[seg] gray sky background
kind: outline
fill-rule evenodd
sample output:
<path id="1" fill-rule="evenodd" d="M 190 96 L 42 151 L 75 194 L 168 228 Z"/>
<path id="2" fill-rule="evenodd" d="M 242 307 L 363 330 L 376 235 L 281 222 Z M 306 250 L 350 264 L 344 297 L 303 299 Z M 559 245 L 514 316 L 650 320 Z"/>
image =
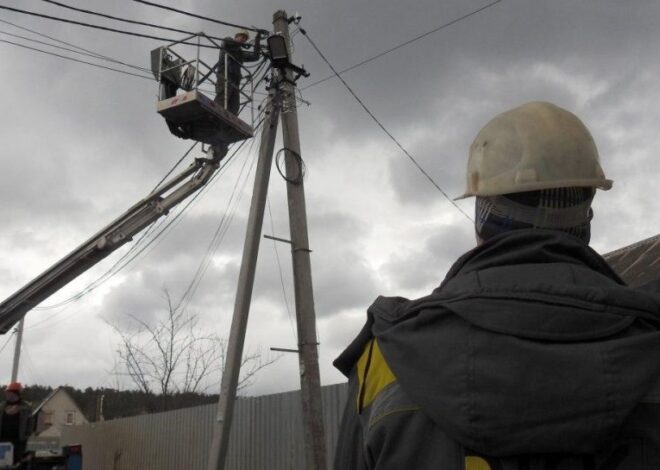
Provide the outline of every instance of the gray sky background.
<path id="1" fill-rule="evenodd" d="M 531 100 L 549 100 L 578 114 L 594 134 L 607 176 L 615 181 L 614 188 L 595 197 L 592 246 L 601 254 L 657 234 L 658 190 L 655 184 L 660 166 L 655 155 L 660 96 L 657 88 L 660 4 L 653 1 L 542 1 L 504 0 L 493 7 L 345 74 L 344 78 L 364 102 L 446 192 L 454 197 L 462 192 L 467 151 L 475 134 L 494 114 Z M 0 294 L 5 298 L 149 192 L 191 144 L 171 136 L 156 109 L 156 82 L 100 69 L 0 43 L 3 61 L 3 111 L 0 117 L 0 217 L 4 222 L 0 238 Z M 298 107 L 303 155 L 307 168 L 306 191 L 323 384 L 343 380 L 330 363 L 363 325 L 365 309 L 378 294 L 419 297 L 438 285 L 453 261 L 475 244 L 471 224 L 427 181 L 335 78 L 301 92 L 311 105 Z M 189 307 L 207 330 L 227 337 L 252 186 L 250 170 L 258 144 L 240 154 L 153 248 L 92 293 L 62 309 L 35 310 L 28 315 L 20 379 L 28 384 L 115 386 L 118 380 L 112 373 L 118 337 L 106 323 L 128 326 L 128 314 L 152 321 L 164 312 L 163 288 L 180 297 L 193 276 L 228 205 L 235 215 Z M 177 7 L 224 20 L 268 28 L 275 8 L 302 14 L 302 26 L 337 69 L 343 69 L 487 4 L 483 1 L 348 1 L 296 0 L 284 2 L 193 0 L 176 2 Z M 262 240 L 247 340 L 247 350 L 267 352 L 269 347 L 295 347 L 292 316 L 293 294 L 289 249 L 277 246 L 286 289 L 283 295 L 273 242 Z M 149 67 L 149 51 L 163 43 L 1 11 L 1 19 L 129 63 Z M 67 0 L 69 4 L 110 14 L 224 37 L 234 30 L 128 1 L 115 2 Z M 287 355 L 263 372 L 247 394 L 287 391 L 299 387 L 297 358 Z M 1 0 L 0 4 L 67 18 L 168 37 L 179 35 L 78 14 L 37 0 Z M 294 35 L 296 63 L 304 64 L 313 76 L 299 81 L 301 88 L 331 73 L 300 32 Z M 284 181 L 273 171 L 269 196 L 275 236 L 289 237 Z M 106 271 L 125 252 L 125 248 L 43 303 L 49 306 L 76 293 Z M 49 41 L 0 22 L 0 38 L 86 60 L 90 59 L 12 37 L 8 33 Z M 0 352 L 0 376 L 9 379 L 13 341 Z M 472 200 L 458 203 L 466 212 L 473 213 Z M 263 233 L 273 232 L 267 211 Z M 229 200 L 237 180 L 237 196 Z"/>

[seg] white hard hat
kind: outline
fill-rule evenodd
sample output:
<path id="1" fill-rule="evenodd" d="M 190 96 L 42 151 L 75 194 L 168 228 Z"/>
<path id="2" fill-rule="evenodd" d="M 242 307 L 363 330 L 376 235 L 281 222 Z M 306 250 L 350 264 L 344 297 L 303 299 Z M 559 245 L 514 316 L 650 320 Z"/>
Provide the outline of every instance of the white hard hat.
<path id="1" fill-rule="evenodd" d="M 612 181 L 606 178 L 600 165 L 597 148 L 591 135 L 583 123 L 573 114 L 555 105 L 545 102 L 530 102 L 496 116 L 479 132 L 470 148 L 467 176 L 467 190 L 458 199 L 473 196 L 489 196 L 563 187 L 590 187 L 608 190 L 612 187 Z"/>

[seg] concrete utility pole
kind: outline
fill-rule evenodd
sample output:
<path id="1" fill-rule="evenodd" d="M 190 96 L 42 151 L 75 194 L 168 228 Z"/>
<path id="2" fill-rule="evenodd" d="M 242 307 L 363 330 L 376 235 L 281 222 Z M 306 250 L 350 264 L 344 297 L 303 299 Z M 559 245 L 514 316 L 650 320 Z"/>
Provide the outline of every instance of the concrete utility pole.
<path id="1" fill-rule="evenodd" d="M 303 180 L 303 163 L 301 155 L 295 93 L 296 89 L 291 70 L 286 70 L 286 78 L 281 85 L 284 96 L 282 119 L 289 215 L 292 253 L 296 314 L 298 334 L 304 436 L 305 440 L 305 469 L 324 470 L 326 466 L 326 452 L 318 358 L 318 345 L 312 285 L 310 253 L 308 237 Z M 291 48 L 289 32 L 289 23 L 285 11 L 280 10 L 274 13 L 273 20 L 275 34 L 280 34 L 285 38 L 290 58 Z"/>
<path id="2" fill-rule="evenodd" d="M 300 151 L 294 80 L 290 68 L 274 68 L 268 117 L 263 131 L 239 279 L 227 352 L 227 359 L 223 374 L 216 421 L 210 450 L 207 470 L 220 470 L 224 469 L 228 448 L 232 419 L 254 279 L 278 120 L 282 110 L 283 133 L 291 239 L 298 338 L 298 348 L 301 384 L 303 424 L 305 444 L 305 470 L 326 470 L 326 454 L 322 407 L 315 318 L 303 182 L 303 164 Z M 290 61 L 291 49 L 287 15 L 284 11 L 276 11 L 273 17 L 274 31 L 284 37 Z M 287 66 L 298 69 L 289 62 Z"/>
<path id="3" fill-rule="evenodd" d="M 267 108 L 268 115 L 265 122 L 260 145 L 260 150 L 254 182 L 254 186 L 239 277 L 231 328 L 227 348 L 227 356 L 222 378 L 217 417 L 214 427 L 208 462 L 208 470 L 222 470 L 226 459 L 237 387 L 253 287 L 269 181 L 280 109 L 279 93 L 270 96 L 270 102 Z"/>
<path id="4" fill-rule="evenodd" d="M 20 321 L 17 327 L 16 332 L 15 348 L 14 353 L 13 364 L 11 378 L 11 382 L 17 382 L 20 354 L 21 350 L 24 325 L 24 316 Z"/>

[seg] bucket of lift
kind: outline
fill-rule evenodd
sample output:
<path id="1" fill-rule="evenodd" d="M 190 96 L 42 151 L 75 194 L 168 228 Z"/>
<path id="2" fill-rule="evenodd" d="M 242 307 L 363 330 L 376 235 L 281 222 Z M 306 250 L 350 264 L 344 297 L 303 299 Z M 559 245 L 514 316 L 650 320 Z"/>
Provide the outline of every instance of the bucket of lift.
<path id="1" fill-rule="evenodd" d="M 212 145 L 219 144 L 229 144 L 247 139 L 253 136 L 253 128 L 248 124 L 240 119 L 206 96 L 200 90 L 193 90 L 162 100 L 158 102 L 158 113 L 175 125 L 191 139 Z"/>
<path id="2" fill-rule="evenodd" d="M 180 41 L 151 51 L 151 68 L 155 77 L 159 82 L 159 96 L 157 110 L 165 119 L 171 132 L 179 137 L 198 141 L 211 145 L 222 144 L 226 145 L 251 138 L 254 132 L 253 127 L 204 94 L 199 87 L 204 82 L 214 85 L 214 70 L 200 58 L 200 39 L 207 39 L 219 49 L 221 46 L 204 34 L 200 33 Z M 191 39 L 197 39 L 197 57 L 189 61 L 173 50 L 174 46 L 184 43 L 190 44 Z M 252 96 L 242 92 L 246 104 L 252 102 Z"/>

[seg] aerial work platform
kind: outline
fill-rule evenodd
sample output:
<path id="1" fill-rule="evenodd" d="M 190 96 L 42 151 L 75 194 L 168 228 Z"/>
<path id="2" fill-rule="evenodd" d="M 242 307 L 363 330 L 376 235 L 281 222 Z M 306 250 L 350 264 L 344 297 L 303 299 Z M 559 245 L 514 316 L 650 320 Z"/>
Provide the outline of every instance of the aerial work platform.
<path id="1" fill-rule="evenodd" d="M 221 144 L 229 144 L 251 138 L 254 132 L 252 127 L 198 90 L 194 90 L 162 100 L 158 102 L 157 110 L 164 118 L 181 128 L 190 138 L 210 145 Z"/>
<path id="2" fill-rule="evenodd" d="M 226 76 L 227 58 L 222 64 L 218 59 L 223 46 L 203 33 L 199 33 L 151 51 L 151 69 L 159 85 L 157 110 L 166 120 L 171 133 L 181 138 L 195 140 L 212 146 L 217 145 L 225 148 L 230 144 L 252 138 L 254 133 L 254 78 L 252 72 L 240 64 L 243 77 L 240 83 L 232 84 L 239 91 L 239 108 L 230 112 L 225 107 L 227 103 L 218 103 L 201 92 L 200 85 L 206 84 L 216 87 L 216 75 Z M 179 49 L 196 45 L 195 59 L 187 60 Z M 236 115 L 247 107 L 250 109 L 251 125 Z M 226 101 L 229 80 L 224 80 L 224 96 Z M 203 57 L 210 59 L 208 63 Z"/>

